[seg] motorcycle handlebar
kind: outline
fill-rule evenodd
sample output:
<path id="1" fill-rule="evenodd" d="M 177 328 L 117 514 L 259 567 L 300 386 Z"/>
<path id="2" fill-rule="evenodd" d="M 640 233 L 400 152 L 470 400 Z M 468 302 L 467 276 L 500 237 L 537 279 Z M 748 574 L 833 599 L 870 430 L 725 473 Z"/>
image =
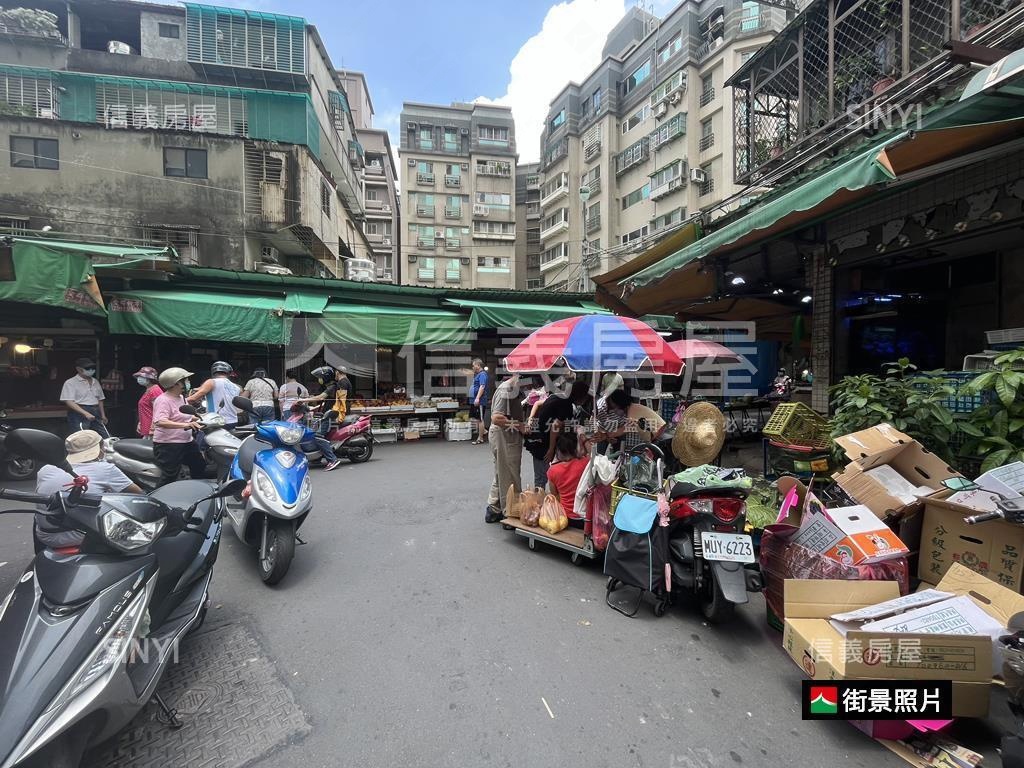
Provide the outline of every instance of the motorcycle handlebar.
<path id="1" fill-rule="evenodd" d="M 18 501 L 23 501 L 36 504 L 47 504 L 51 501 L 51 496 L 37 494 L 30 492 L 7 489 L 0 488 L 0 498 Z"/>
<path id="2" fill-rule="evenodd" d="M 1002 518 L 1003 516 L 1000 512 L 997 511 L 993 512 L 987 512 L 976 515 L 968 516 L 964 517 L 964 522 L 970 525 L 974 525 L 980 523 Z"/>

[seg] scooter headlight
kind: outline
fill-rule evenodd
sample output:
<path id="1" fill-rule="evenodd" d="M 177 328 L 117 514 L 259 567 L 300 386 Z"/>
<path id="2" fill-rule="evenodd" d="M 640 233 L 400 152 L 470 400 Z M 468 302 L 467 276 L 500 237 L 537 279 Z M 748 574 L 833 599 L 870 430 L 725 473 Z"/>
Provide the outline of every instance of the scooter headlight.
<path id="1" fill-rule="evenodd" d="M 303 481 L 300 493 L 299 501 L 304 502 L 310 498 L 312 494 L 312 485 L 310 477 L 307 475 Z"/>
<path id="2" fill-rule="evenodd" d="M 255 468 L 253 474 L 253 480 L 260 495 L 270 502 L 276 502 L 278 498 L 277 492 L 271 479 L 262 469 Z"/>
<path id="3" fill-rule="evenodd" d="M 107 541 L 119 549 L 126 551 L 131 551 L 150 545 L 155 541 L 166 526 L 166 518 L 161 518 L 153 522 L 141 522 L 117 510 L 110 510 L 102 516 L 103 533 Z"/>
<path id="4" fill-rule="evenodd" d="M 294 445 L 300 442 L 305 432 L 304 428 L 296 426 L 279 426 L 275 428 L 279 440 L 286 445 Z"/>

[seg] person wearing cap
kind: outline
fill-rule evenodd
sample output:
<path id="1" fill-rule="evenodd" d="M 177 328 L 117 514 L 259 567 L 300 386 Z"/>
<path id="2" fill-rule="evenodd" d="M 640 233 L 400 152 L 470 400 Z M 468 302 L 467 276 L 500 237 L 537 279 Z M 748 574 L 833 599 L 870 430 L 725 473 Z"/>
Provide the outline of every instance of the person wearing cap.
<path id="1" fill-rule="evenodd" d="M 92 359 L 83 357 L 76 360 L 76 375 L 65 381 L 61 391 L 60 398 L 68 409 L 68 431 L 93 430 L 105 438 L 110 436 L 106 428 L 107 420 L 104 408 L 105 395 L 96 377 L 96 364 Z"/>
<path id="2" fill-rule="evenodd" d="M 224 419 L 226 428 L 230 429 L 236 426 L 238 422 L 238 412 L 233 403 L 233 398 L 241 394 L 241 388 L 230 378 L 234 371 L 229 362 L 217 361 L 211 365 L 211 376 L 195 390 L 186 393 L 188 402 L 194 405 L 205 398 L 205 406 L 208 413 L 216 413 Z"/>
<path id="3" fill-rule="evenodd" d="M 89 479 L 88 494 L 127 493 L 140 494 L 144 491 L 129 479 L 118 467 L 103 460 L 103 446 L 101 436 L 93 430 L 74 431 L 65 441 L 68 460 L 77 475 L 84 476 Z M 68 529 L 62 521 L 50 515 L 46 507 L 41 504 L 34 520 L 34 537 L 37 554 L 42 548 L 59 548 L 80 546 L 85 534 L 80 531 Z M 39 471 L 36 478 L 36 494 L 49 496 L 68 488 L 73 481 L 73 477 L 63 470 L 53 465 L 44 465 Z"/>
<path id="4" fill-rule="evenodd" d="M 177 480 L 183 464 L 187 464 L 193 478 L 205 477 L 206 465 L 194 437 L 199 430 L 199 421 L 179 410 L 186 402 L 184 395 L 188 388 L 189 378 L 193 373 L 179 367 L 172 367 L 161 372 L 158 381 L 164 392 L 154 400 L 153 425 L 154 460 L 162 474 L 161 485 Z"/>
<path id="5" fill-rule="evenodd" d="M 250 399 L 257 416 L 262 420 L 267 421 L 275 419 L 277 415 L 278 387 L 274 379 L 268 379 L 266 369 L 259 367 L 254 370 L 252 376 L 242 390 L 241 395 Z"/>
<path id="6" fill-rule="evenodd" d="M 518 493 L 522 491 L 521 472 L 523 436 L 528 427 L 524 420 L 520 386 L 529 386 L 531 377 L 514 374 L 495 388 L 491 401 L 491 423 L 488 434 L 488 442 L 490 446 L 494 465 L 494 475 L 485 512 L 485 523 L 495 523 L 503 519 L 506 508 L 509 487 L 513 486 Z"/>
<path id="7" fill-rule="evenodd" d="M 138 384 L 144 388 L 143 393 L 138 402 L 137 407 L 138 418 L 137 427 L 137 434 L 142 438 L 150 437 L 152 433 L 153 407 L 154 400 L 164 392 L 157 382 L 158 373 L 154 367 L 145 366 L 133 374 Z"/>

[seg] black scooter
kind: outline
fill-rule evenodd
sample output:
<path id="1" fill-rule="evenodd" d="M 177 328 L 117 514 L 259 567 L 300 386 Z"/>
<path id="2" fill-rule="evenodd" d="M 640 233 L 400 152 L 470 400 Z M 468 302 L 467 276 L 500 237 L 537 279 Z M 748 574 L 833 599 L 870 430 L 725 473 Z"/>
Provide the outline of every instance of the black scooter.
<path id="1" fill-rule="evenodd" d="M 89 494 L 87 479 L 78 476 L 70 489 L 50 496 L 0 489 L 0 497 L 46 507 L 46 513 L 67 530 L 82 534 L 78 546 L 42 549 L 25 570 L 13 591 L 0 602 L 0 768 L 75 768 L 85 751 L 116 734 L 153 698 L 172 728 L 182 724 L 154 692 L 182 637 L 202 624 L 209 603 L 208 592 L 220 541 L 223 498 L 243 492 L 245 481 L 230 482 L 218 488 L 210 482 L 187 480 L 166 485 L 147 496 L 126 494 Z M 56 465 L 74 476 L 61 439 L 39 430 L 17 429 L 6 436 L 10 448 L 41 463 Z M 4 511 L 34 513 L 35 509 Z"/>
<path id="2" fill-rule="evenodd" d="M 0 476 L 5 479 L 18 481 L 31 479 L 38 471 L 39 465 L 35 460 L 29 457 L 20 456 L 12 452 L 6 443 L 6 437 L 14 429 L 8 424 L 0 421 Z"/>

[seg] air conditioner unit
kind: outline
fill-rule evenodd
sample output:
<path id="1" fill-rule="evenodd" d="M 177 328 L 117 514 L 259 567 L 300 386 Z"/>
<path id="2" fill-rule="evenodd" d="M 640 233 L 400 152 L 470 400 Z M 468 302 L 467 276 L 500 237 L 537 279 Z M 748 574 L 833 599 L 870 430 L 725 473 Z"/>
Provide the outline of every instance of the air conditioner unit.
<path id="1" fill-rule="evenodd" d="M 417 260 L 417 255 L 409 255 L 408 258 L 408 262 L 411 263 L 415 263 Z"/>
<path id="2" fill-rule="evenodd" d="M 408 122 L 407 124 L 407 128 L 412 130 L 416 130 L 418 127 L 418 123 L 414 122 Z"/>
<path id="3" fill-rule="evenodd" d="M 462 128 L 460 132 L 461 135 L 469 135 L 469 129 L 467 128 Z"/>
<path id="4" fill-rule="evenodd" d="M 382 238 L 382 244 L 386 246 L 391 246 L 392 242 L 391 238 Z"/>
<path id="5" fill-rule="evenodd" d="M 467 257 L 461 257 L 460 260 L 461 265 L 465 266 L 469 266 L 470 264 L 470 259 Z"/>
<path id="6" fill-rule="evenodd" d="M 488 216 L 489 212 L 489 207 L 486 205 L 474 204 L 473 209 L 473 215 L 476 216 L 484 217 Z"/>
<path id="7" fill-rule="evenodd" d="M 707 175 L 703 169 L 697 168 L 692 168 L 690 171 L 690 180 L 691 182 L 703 184 L 707 181 Z"/>
<path id="8" fill-rule="evenodd" d="M 407 163 L 409 167 L 415 167 L 417 163 L 415 159 L 410 158 Z"/>
<path id="9" fill-rule="evenodd" d="M 655 109 L 655 114 L 656 118 L 660 118 L 665 116 L 667 114 L 668 108 L 667 104 L 663 101 L 659 103 Z"/>
<path id="10" fill-rule="evenodd" d="M 672 94 L 669 100 L 670 104 L 674 105 L 679 104 L 682 98 L 682 94 L 681 91 L 677 91 Z"/>
<path id="11" fill-rule="evenodd" d="M 461 170 L 465 171 L 469 171 L 470 167 L 468 163 L 462 163 L 461 166 Z"/>

